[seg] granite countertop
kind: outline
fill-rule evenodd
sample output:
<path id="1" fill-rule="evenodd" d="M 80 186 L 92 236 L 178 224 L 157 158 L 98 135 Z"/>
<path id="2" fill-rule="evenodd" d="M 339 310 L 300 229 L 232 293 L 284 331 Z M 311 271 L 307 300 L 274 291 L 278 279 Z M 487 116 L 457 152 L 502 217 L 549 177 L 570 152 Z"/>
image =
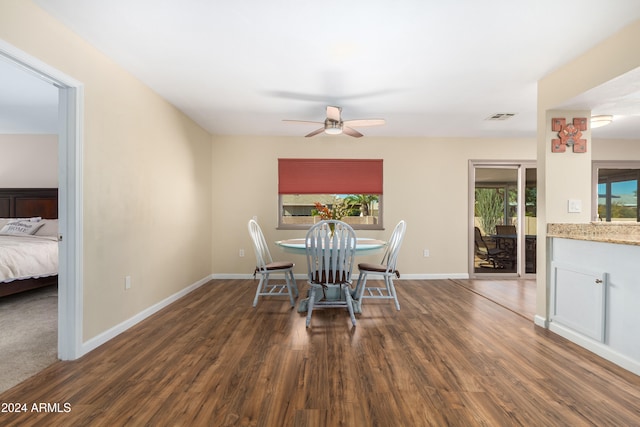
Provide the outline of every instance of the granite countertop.
<path id="1" fill-rule="evenodd" d="M 590 222 L 592 223 L 572 224 L 547 224 L 547 237 L 566 238 L 571 239 L 612 243 L 634 245 L 640 245 L 640 223 L 634 222 Z"/>

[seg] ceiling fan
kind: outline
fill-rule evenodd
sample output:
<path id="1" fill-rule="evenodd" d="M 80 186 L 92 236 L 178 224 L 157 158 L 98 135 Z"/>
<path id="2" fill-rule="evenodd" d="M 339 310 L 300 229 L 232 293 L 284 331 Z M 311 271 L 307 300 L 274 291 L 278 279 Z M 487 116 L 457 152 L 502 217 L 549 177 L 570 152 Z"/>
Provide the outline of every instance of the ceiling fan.
<path id="1" fill-rule="evenodd" d="M 304 136 L 311 137 L 323 132 L 332 135 L 344 134 L 358 138 L 364 135 L 352 127 L 373 126 L 386 124 L 384 119 L 370 119 L 342 120 L 341 115 L 342 107 L 327 106 L 326 111 L 326 118 L 324 122 L 295 120 L 283 120 L 286 122 L 316 124 L 323 124 L 324 126 Z"/>

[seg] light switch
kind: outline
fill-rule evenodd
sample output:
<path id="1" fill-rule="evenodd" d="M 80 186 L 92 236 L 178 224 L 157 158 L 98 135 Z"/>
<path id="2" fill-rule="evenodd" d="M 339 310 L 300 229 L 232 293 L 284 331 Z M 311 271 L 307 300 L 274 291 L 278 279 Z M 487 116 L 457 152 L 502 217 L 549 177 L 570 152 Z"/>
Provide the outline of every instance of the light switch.
<path id="1" fill-rule="evenodd" d="M 568 202 L 568 212 L 571 213 L 581 213 L 582 209 L 582 205 L 581 200 L 575 199 L 569 199 Z"/>

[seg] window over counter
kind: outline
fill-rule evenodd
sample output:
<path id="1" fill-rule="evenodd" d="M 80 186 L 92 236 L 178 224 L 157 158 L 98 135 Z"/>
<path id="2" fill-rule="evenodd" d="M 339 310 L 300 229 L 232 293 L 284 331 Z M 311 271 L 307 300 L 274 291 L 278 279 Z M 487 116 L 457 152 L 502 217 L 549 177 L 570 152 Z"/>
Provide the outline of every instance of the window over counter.
<path id="1" fill-rule="evenodd" d="M 279 229 L 306 229 L 314 223 L 328 216 L 345 221 L 355 229 L 383 229 L 382 214 L 383 165 L 383 159 L 288 159 L 278 159 Z"/>
<path id="2" fill-rule="evenodd" d="M 640 217 L 637 201 L 638 192 L 640 181 L 640 162 L 621 162 L 593 161 L 593 168 L 594 186 L 596 193 L 594 197 L 594 220 L 605 221 L 625 221 L 640 222 Z"/>

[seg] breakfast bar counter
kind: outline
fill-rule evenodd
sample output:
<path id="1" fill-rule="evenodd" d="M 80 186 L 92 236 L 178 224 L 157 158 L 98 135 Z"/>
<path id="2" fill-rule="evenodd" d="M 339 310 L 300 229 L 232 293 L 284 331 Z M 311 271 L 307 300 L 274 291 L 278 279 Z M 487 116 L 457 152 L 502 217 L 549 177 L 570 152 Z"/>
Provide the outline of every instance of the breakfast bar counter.
<path id="1" fill-rule="evenodd" d="M 592 223 L 572 224 L 561 224 L 553 223 L 547 225 L 547 237 L 564 238 L 568 239 L 592 241 L 607 243 L 612 243 L 634 245 L 640 245 L 640 223 L 634 222 L 590 222 Z"/>
<path id="2" fill-rule="evenodd" d="M 550 252 L 549 277 L 550 283 L 549 326 L 551 330 L 640 376 L 640 336 L 637 332 L 640 328 L 640 224 L 635 222 L 593 222 L 581 224 L 548 224 L 547 231 Z"/>

